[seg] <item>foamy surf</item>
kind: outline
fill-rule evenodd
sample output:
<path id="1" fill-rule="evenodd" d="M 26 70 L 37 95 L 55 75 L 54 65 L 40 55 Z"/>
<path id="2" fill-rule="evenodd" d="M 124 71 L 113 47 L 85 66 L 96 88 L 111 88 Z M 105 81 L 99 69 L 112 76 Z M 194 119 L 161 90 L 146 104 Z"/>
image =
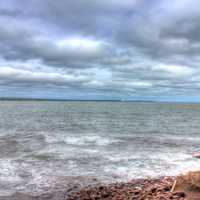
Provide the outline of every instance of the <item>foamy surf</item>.
<path id="1" fill-rule="evenodd" d="M 188 170 L 194 170 L 200 166 L 200 161 L 192 157 L 193 152 L 199 151 L 199 145 L 198 132 L 200 128 L 199 122 L 193 114 L 194 110 L 189 107 L 184 107 L 180 110 L 177 105 L 159 104 L 113 103 L 101 103 L 101 108 L 98 103 L 92 102 L 83 106 L 81 102 L 59 102 L 61 103 L 48 102 L 44 104 L 32 102 L 25 104 L 21 104 L 17 102 L 12 102 L 5 106 L 6 102 L 4 102 L 4 106 L 0 104 L 0 132 L 4 132 L 0 137 L 0 187 L 0 193 L 7 195 L 17 192 L 22 192 L 35 195 L 57 190 L 76 185 L 85 185 L 100 182 L 108 182 L 124 181 L 138 178 L 155 177 L 167 175 L 173 176 Z M 200 109 L 197 105 L 195 109 Z M 190 117 L 186 116 L 189 112 Z"/>

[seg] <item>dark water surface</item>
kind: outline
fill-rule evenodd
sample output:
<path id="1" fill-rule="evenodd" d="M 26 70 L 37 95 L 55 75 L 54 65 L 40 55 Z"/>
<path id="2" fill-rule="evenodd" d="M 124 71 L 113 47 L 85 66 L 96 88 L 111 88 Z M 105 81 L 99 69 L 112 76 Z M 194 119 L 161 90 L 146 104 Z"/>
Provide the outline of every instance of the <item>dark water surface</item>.
<path id="1" fill-rule="evenodd" d="M 200 150 L 200 104 L 145 103 L 123 102 L 63 102 L 17 101 L 0 101 L 0 195 L 8 195 L 18 191 L 33 194 L 37 194 L 64 187 L 68 184 L 89 182 L 102 181 L 118 181 L 144 177 L 150 177 L 166 175 L 174 175 L 189 169 L 195 169 L 200 167 L 200 161 L 191 157 L 191 153 Z"/>

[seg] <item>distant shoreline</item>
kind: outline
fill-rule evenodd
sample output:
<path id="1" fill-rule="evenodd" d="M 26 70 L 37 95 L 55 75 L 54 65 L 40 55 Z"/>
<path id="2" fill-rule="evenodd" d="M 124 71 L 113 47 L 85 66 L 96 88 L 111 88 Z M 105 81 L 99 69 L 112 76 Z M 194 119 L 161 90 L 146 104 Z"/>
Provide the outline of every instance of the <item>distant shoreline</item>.
<path id="1" fill-rule="evenodd" d="M 12 97 L 6 98 L 8 97 L 4 98 L 0 97 L 0 101 L 84 101 L 82 102 L 86 101 L 103 102 L 140 102 L 155 103 L 158 101 L 144 100 L 111 100 L 113 99 L 104 100 L 96 99 L 98 100 L 92 99 L 51 99 L 35 98 L 16 98 Z"/>
<path id="2" fill-rule="evenodd" d="M 47 102 L 119 102 L 140 103 L 157 103 L 164 104 L 162 103 L 175 104 L 200 104 L 200 102 L 192 101 L 165 101 L 147 100 L 131 100 L 109 99 L 75 99 L 63 99 L 39 98 L 26 98 L 4 97 L 0 97 L 0 101 L 30 101 Z"/>

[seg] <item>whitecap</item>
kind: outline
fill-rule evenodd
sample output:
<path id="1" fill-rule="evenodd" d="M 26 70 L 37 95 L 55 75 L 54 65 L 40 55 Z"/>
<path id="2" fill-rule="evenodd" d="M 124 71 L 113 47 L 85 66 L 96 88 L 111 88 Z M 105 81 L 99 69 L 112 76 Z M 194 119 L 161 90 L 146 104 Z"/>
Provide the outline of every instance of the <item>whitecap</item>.
<path id="1" fill-rule="evenodd" d="M 9 159 L 0 159 L 0 182 L 12 182 L 10 183 L 16 182 L 20 182 L 21 180 L 22 179 L 18 176 L 17 172 L 18 168 L 18 164 L 13 161 Z"/>
<path id="2" fill-rule="evenodd" d="M 54 143 L 63 142 L 70 145 L 77 145 L 81 146 L 90 145 L 94 145 L 103 146 L 118 142 L 120 140 L 118 140 L 114 138 L 103 136 L 95 135 L 91 134 L 83 135 L 82 134 L 70 135 L 65 134 L 61 133 L 63 134 L 56 134 L 52 135 L 46 134 L 46 141 L 49 143 Z"/>

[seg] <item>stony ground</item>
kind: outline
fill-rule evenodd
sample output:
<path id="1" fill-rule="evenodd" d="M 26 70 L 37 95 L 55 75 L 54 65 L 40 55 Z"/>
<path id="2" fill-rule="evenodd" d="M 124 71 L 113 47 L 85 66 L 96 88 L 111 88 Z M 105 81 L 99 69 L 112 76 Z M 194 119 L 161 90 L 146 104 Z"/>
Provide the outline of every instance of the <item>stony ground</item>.
<path id="1" fill-rule="evenodd" d="M 195 188 L 189 186 L 191 186 L 190 182 L 193 181 L 200 183 L 200 179 L 193 179 L 196 177 L 196 173 L 189 174 L 190 175 L 183 176 L 175 188 L 174 192 L 171 192 L 171 190 L 175 180 L 180 180 L 176 177 L 165 177 L 157 179 L 139 179 L 133 180 L 127 183 L 114 183 L 106 185 L 102 185 L 98 184 L 90 186 L 81 187 L 77 187 L 74 189 L 58 191 L 52 193 L 35 196 L 30 196 L 26 194 L 15 194 L 9 197 L 0 197 L 0 200 L 200 200 L 200 188 Z M 198 172 L 198 177 L 200 177 L 200 172 Z"/>
<path id="2" fill-rule="evenodd" d="M 187 195 L 184 192 L 172 193 L 171 190 L 174 180 L 174 178 L 170 177 L 164 177 L 166 178 L 162 178 L 153 180 L 135 180 L 128 183 L 120 183 L 112 184 L 105 186 L 88 187 L 84 188 L 77 192 L 72 193 L 68 196 L 67 200 L 168 200 L 166 199 L 175 200 L 190 200 L 192 199 L 187 199 Z"/>

